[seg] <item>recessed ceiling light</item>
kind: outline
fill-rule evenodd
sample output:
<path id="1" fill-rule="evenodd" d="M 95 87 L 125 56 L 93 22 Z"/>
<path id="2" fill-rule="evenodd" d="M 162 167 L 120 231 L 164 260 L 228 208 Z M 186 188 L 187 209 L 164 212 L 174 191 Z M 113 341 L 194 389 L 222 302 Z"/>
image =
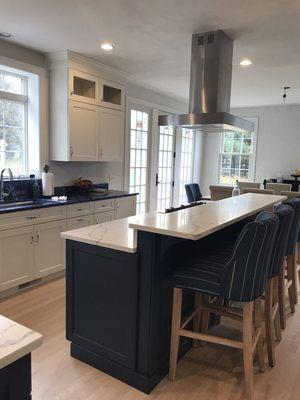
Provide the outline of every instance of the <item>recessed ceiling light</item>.
<path id="1" fill-rule="evenodd" d="M 11 38 L 12 35 L 10 33 L 6 32 L 0 32 L 0 37 L 5 38 Z"/>
<path id="2" fill-rule="evenodd" d="M 112 51 L 114 49 L 114 45 L 108 42 L 103 43 L 101 45 L 101 49 L 105 50 L 106 51 Z"/>
<path id="3" fill-rule="evenodd" d="M 243 59 L 240 63 L 241 66 L 250 66 L 252 63 L 252 61 L 248 59 Z"/>

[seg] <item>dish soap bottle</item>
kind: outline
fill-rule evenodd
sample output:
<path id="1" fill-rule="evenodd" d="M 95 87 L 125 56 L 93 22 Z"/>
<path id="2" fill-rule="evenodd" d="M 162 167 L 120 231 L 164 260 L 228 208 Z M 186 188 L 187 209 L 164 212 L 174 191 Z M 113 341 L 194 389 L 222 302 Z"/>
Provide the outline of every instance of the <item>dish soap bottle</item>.
<path id="1" fill-rule="evenodd" d="M 238 181 L 237 179 L 232 192 L 232 197 L 238 196 L 240 195 L 240 191 L 238 183 Z"/>

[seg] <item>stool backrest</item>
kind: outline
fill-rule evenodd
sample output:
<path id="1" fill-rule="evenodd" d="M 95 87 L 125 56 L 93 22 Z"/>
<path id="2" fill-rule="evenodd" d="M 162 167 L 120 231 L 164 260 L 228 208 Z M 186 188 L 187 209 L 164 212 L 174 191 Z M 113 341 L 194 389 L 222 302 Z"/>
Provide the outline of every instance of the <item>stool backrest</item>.
<path id="1" fill-rule="evenodd" d="M 241 194 L 250 193 L 267 194 L 274 195 L 274 190 L 266 189 L 262 189 L 250 188 L 246 187 L 241 189 Z"/>
<path id="2" fill-rule="evenodd" d="M 278 218 L 274 213 L 263 211 L 256 217 L 255 221 L 249 223 L 244 227 L 237 240 L 235 246 L 231 259 L 227 264 L 224 270 L 221 281 L 221 294 L 225 299 L 242 302 L 249 302 L 261 296 L 265 290 L 266 282 L 269 273 L 271 257 L 278 225 Z"/>
<path id="3" fill-rule="evenodd" d="M 185 185 L 186 195 L 187 195 L 187 199 L 189 203 L 201 200 L 202 196 L 199 185 L 198 183 L 190 183 Z"/>
<path id="4" fill-rule="evenodd" d="M 286 255 L 290 255 L 294 253 L 295 251 L 296 242 L 298 241 L 300 226 L 300 200 L 299 198 L 295 198 L 290 201 L 286 201 L 282 203 L 291 206 L 294 210 L 294 216 L 292 224 L 288 241 L 287 250 Z"/>
<path id="5" fill-rule="evenodd" d="M 276 195 L 280 195 L 280 192 L 283 191 L 290 191 L 292 187 L 292 185 L 291 184 L 281 183 L 266 183 L 266 189 L 269 189 L 274 190 L 275 194 Z"/>
<path id="6" fill-rule="evenodd" d="M 279 221 L 277 233 L 275 238 L 274 247 L 271 258 L 271 263 L 269 273 L 269 278 L 274 278 L 272 277 L 278 276 L 283 267 L 284 258 L 286 254 L 287 250 L 288 241 L 293 221 L 294 215 L 294 209 L 290 206 L 285 204 L 281 204 L 276 206 L 274 210 L 275 215 L 277 216 Z"/>

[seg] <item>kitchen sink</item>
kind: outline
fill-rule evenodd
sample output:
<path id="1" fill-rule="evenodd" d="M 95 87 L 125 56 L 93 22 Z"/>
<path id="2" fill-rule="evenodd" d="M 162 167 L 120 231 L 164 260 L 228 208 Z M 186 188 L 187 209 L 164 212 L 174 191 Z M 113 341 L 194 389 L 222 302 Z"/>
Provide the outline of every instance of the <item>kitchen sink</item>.
<path id="1" fill-rule="evenodd" d="M 21 201 L 13 202 L 1 203 L 0 205 L 0 209 L 6 208 L 21 207 L 19 206 L 33 205 L 34 203 L 35 202 L 30 200 L 28 201 Z"/>

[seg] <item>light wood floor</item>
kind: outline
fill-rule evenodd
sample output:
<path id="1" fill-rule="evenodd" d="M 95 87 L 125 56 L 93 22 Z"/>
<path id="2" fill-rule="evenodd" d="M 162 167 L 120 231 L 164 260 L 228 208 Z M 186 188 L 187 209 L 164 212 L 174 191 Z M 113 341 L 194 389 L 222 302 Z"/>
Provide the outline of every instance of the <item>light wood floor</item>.
<path id="1" fill-rule="evenodd" d="M 232 400 L 243 399 L 243 378 L 241 352 L 237 350 L 224 348 L 220 346 L 210 345 L 191 350 L 179 363 L 175 382 L 171 382 L 165 379 L 148 396 L 109 376 L 69 356 L 69 344 L 65 339 L 65 286 L 64 278 L 51 282 L 0 302 L 0 313 L 43 334 L 45 343 L 33 353 L 33 400 L 140 400 L 144 399 L 155 400 Z M 295 315 L 288 317 L 286 329 L 283 333 L 283 341 L 276 347 L 277 365 L 274 369 L 268 368 L 265 373 L 261 374 L 255 365 L 255 395 L 257 400 L 300 400 L 300 305 L 298 305 Z"/>

